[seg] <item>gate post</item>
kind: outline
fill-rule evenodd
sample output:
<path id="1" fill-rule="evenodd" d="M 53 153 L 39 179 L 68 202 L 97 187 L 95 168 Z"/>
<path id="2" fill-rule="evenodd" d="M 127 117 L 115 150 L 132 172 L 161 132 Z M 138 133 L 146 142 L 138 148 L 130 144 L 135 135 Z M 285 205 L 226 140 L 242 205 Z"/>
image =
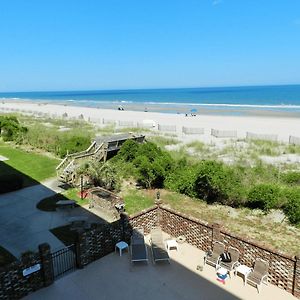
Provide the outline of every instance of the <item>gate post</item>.
<path id="1" fill-rule="evenodd" d="M 82 230 L 78 230 L 77 233 L 77 240 L 75 244 L 76 260 L 76 264 L 77 268 L 82 269 L 87 263 L 85 260 L 86 253 L 84 253 L 86 249 L 85 248 L 86 241 L 85 232 Z"/>
<path id="2" fill-rule="evenodd" d="M 39 253 L 41 261 L 42 266 L 43 278 L 44 286 L 46 287 L 50 285 L 54 282 L 54 274 L 52 261 L 50 245 L 47 243 L 43 243 L 38 246 L 39 250 Z"/>

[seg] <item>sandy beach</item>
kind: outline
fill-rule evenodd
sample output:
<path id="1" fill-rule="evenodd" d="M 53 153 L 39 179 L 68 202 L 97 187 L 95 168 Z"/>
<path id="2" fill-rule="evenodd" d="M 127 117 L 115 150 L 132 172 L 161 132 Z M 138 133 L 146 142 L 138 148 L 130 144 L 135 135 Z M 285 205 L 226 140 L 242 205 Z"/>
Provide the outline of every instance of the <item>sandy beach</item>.
<path id="1" fill-rule="evenodd" d="M 255 134 L 272 135 L 276 135 L 279 141 L 288 142 L 290 136 L 300 137 L 300 118 L 282 117 L 252 116 L 233 116 L 199 115 L 193 116 L 182 114 L 171 114 L 151 112 L 123 111 L 106 109 L 61 105 L 45 103 L 12 101 L 9 101 L 2 101 L 0 104 L 0 113 L 27 113 L 37 115 L 42 113 L 51 117 L 62 117 L 65 113 L 70 118 L 74 118 L 78 119 L 82 114 L 85 120 L 103 126 L 113 122 L 118 126 L 121 122 L 124 128 L 124 123 L 134 125 L 126 127 L 134 127 L 138 124 L 146 124 L 153 123 L 153 130 L 158 130 L 159 126 L 162 132 L 167 132 L 171 134 L 177 135 L 182 138 L 187 135 L 182 133 L 182 127 L 193 128 L 203 128 L 204 134 L 189 135 L 189 139 L 199 139 L 203 141 L 210 142 L 214 139 L 211 135 L 211 129 L 222 131 L 236 131 L 237 138 L 245 138 L 248 131 Z"/>

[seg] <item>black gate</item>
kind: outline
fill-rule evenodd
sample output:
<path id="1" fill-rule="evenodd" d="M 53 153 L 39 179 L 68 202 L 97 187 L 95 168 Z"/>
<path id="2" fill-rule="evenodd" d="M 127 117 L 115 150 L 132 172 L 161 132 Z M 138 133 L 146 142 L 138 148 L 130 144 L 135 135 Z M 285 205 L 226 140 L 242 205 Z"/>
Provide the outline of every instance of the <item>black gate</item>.
<path id="1" fill-rule="evenodd" d="M 51 254 L 52 258 L 53 272 L 54 276 L 54 280 L 66 274 L 67 273 L 74 271 L 76 268 L 76 249 L 75 244 L 66 247 L 58 250 L 52 253 Z"/>

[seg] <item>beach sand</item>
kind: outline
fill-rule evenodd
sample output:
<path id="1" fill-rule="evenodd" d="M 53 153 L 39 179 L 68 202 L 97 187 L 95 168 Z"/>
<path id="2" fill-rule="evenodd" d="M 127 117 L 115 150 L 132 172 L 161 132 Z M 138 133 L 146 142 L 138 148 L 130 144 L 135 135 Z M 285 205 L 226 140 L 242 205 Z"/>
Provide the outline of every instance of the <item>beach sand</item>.
<path id="1" fill-rule="evenodd" d="M 211 129 L 237 131 L 237 138 L 245 138 L 247 132 L 258 134 L 277 135 L 278 141 L 289 142 L 289 135 L 300 137 L 300 118 L 296 118 L 280 116 L 276 117 L 262 116 L 245 116 L 209 115 L 199 114 L 195 116 L 187 116 L 184 114 L 172 114 L 152 112 L 123 111 L 108 109 L 93 108 L 54 104 L 23 101 L 10 101 L 0 101 L 0 113 L 31 113 L 36 115 L 39 113 L 47 114 L 52 117 L 62 117 L 63 114 L 67 114 L 69 118 L 75 118 L 79 120 L 81 113 L 85 120 L 103 126 L 103 119 L 107 122 L 114 121 L 117 125 L 119 121 L 132 122 L 136 126 L 137 123 L 147 123 L 147 120 L 152 120 L 155 125 L 154 130 L 158 130 L 158 125 L 176 127 L 176 132 L 169 130 L 168 132 L 175 135 L 184 140 L 199 139 L 205 142 L 211 142 L 218 139 L 211 136 Z M 186 135 L 182 133 L 182 127 L 195 128 L 204 128 L 204 134 L 200 135 Z"/>

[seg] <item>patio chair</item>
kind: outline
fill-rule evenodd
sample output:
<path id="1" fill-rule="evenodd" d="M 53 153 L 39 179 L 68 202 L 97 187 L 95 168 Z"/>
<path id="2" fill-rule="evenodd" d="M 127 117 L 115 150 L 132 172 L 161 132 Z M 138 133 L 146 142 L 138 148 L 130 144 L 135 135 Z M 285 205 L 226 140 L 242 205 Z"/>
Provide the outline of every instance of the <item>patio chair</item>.
<path id="1" fill-rule="evenodd" d="M 148 258 L 147 249 L 144 238 L 144 232 L 142 228 L 137 228 L 133 230 L 133 233 L 131 237 L 130 249 L 131 257 L 131 262 L 135 262 L 146 261 L 148 264 Z"/>
<path id="2" fill-rule="evenodd" d="M 215 267 L 216 268 L 218 267 L 220 256 L 223 252 L 224 254 L 225 246 L 222 242 L 216 241 L 213 245 L 213 252 L 211 253 L 207 252 L 204 258 L 204 265 L 207 264 L 209 264 Z"/>
<path id="3" fill-rule="evenodd" d="M 268 277 L 268 273 L 269 263 L 263 260 L 258 258 L 255 262 L 254 267 L 246 279 L 246 282 L 256 287 L 258 291 L 258 293 L 260 292 L 261 284 L 263 283 L 267 284 Z"/>
<path id="4" fill-rule="evenodd" d="M 152 229 L 150 233 L 151 233 L 151 247 L 154 265 L 156 262 L 157 261 L 168 261 L 170 264 L 170 259 L 167 251 L 166 250 L 163 240 L 162 232 L 160 227 L 159 227 Z"/>
<path id="5" fill-rule="evenodd" d="M 237 248 L 231 247 L 228 248 L 228 253 L 230 254 L 231 258 L 231 262 L 225 262 L 221 260 L 220 259 L 219 266 L 225 268 L 227 271 L 228 269 L 229 276 L 231 279 L 231 274 L 239 264 L 238 259 L 239 261 L 240 252 Z"/>

